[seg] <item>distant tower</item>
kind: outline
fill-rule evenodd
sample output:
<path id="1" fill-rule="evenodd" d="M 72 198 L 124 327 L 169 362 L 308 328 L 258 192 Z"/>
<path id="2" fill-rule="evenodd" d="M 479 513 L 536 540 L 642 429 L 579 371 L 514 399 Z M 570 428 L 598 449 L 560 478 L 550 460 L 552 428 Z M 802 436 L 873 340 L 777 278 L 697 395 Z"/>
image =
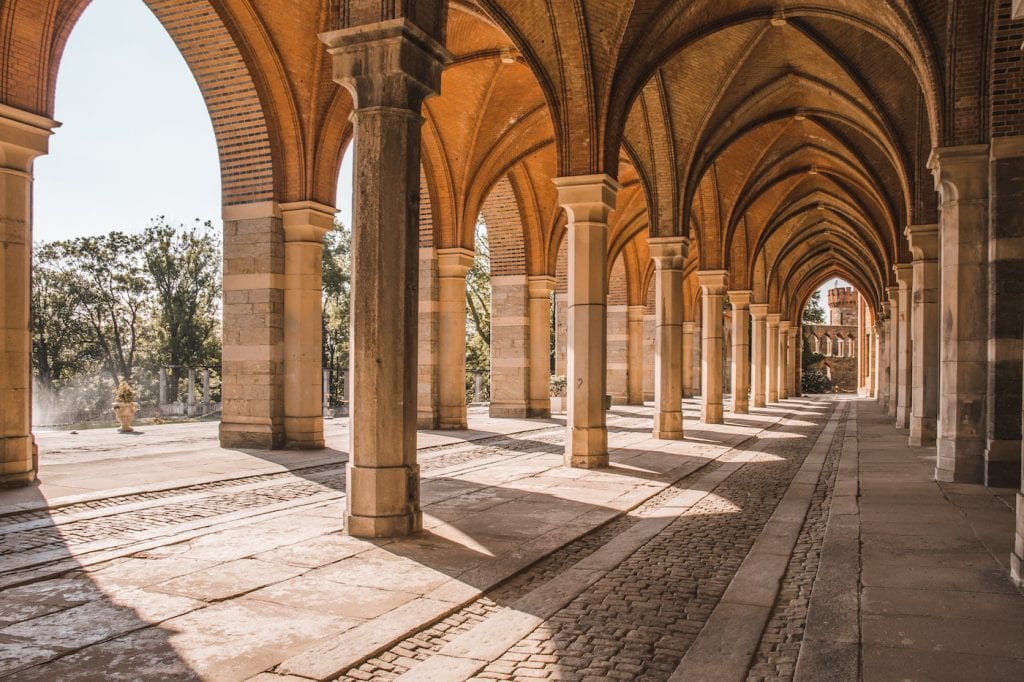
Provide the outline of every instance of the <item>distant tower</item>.
<path id="1" fill-rule="evenodd" d="M 833 326 L 854 326 L 857 322 L 856 308 L 857 304 L 857 295 L 855 289 L 851 287 L 837 287 L 828 291 L 828 302 L 830 310 L 830 317 L 829 324 Z"/>

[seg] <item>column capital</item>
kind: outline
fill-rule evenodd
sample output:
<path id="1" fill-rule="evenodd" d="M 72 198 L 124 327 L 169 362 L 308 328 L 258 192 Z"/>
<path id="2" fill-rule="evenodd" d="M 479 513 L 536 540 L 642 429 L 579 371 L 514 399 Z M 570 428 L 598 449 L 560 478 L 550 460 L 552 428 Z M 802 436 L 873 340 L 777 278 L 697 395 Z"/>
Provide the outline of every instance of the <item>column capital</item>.
<path id="1" fill-rule="evenodd" d="M 658 270 L 682 270 L 689 251 L 690 241 L 686 236 L 669 236 L 667 237 L 649 237 L 648 242 L 650 254 Z"/>
<path id="2" fill-rule="evenodd" d="M 781 315 L 776 313 L 770 313 L 766 315 L 766 322 L 769 327 L 779 327 L 781 322 Z"/>
<path id="3" fill-rule="evenodd" d="M 749 307 L 753 296 L 753 292 L 749 290 L 733 290 L 726 292 L 730 303 L 735 308 L 740 309 L 744 309 Z"/>
<path id="4" fill-rule="evenodd" d="M 892 286 L 885 289 L 888 298 L 890 309 L 897 306 L 899 290 L 899 286 Z"/>
<path id="5" fill-rule="evenodd" d="M 955 197 L 943 195 L 943 201 L 960 200 L 985 196 L 988 190 L 988 167 L 990 159 L 990 146 L 986 144 L 939 147 L 932 150 L 927 166 L 933 172 L 936 191 L 943 191 L 946 184 L 951 184 L 957 193 Z"/>
<path id="6" fill-rule="evenodd" d="M 909 289 L 912 285 L 913 271 L 913 267 L 912 263 L 901 263 L 894 265 L 893 269 L 900 289 L 905 287 Z"/>
<path id="7" fill-rule="evenodd" d="M 888 318 L 890 314 L 891 306 L 889 300 L 885 300 L 881 302 L 880 307 L 879 318 L 884 319 Z"/>
<path id="8" fill-rule="evenodd" d="M 794 324 L 787 328 L 788 333 L 792 339 L 796 337 L 800 330 L 800 325 Z"/>
<path id="9" fill-rule="evenodd" d="M 453 61 L 453 56 L 437 41 L 408 20 L 401 18 L 337 30 L 319 34 L 320 40 L 326 44 L 333 61 L 333 80 L 350 91 L 356 110 L 374 107 L 381 107 L 407 110 L 419 115 L 423 100 L 439 91 L 442 69 Z"/>
<path id="10" fill-rule="evenodd" d="M 710 270 L 706 271 L 697 271 L 698 284 L 706 294 L 715 294 L 724 295 L 728 280 L 728 271 L 724 270 Z"/>
<path id="11" fill-rule="evenodd" d="M 558 177 L 552 180 L 557 189 L 559 205 L 565 209 L 570 223 L 589 222 L 606 223 L 608 214 L 615 208 L 617 194 L 621 186 L 617 180 L 606 174 Z"/>
<path id="12" fill-rule="evenodd" d="M 284 203 L 279 205 L 284 229 L 285 242 L 321 242 L 325 234 L 333 229 L 335 216 L 338 210 L 333 207 L 311 201 Z"/>
<path id="13" fill-rule="evenodd" d="M 452 278 L 465 277 L 468 271 L 473 265 L 475 255 L 473 251 L 459 247 L 453 248 L 437 249 L 437 260 L 439 277 L 446 278 Z"/>
<path id="14" fill-rule="evenodd" d="M 49 138 L 61 123 L 48 118 L 6 105 L 0 103 L 0 167 L 29 172 L 32 160 L 48 153 Z"/>
<path id="15" fill-rule="evenodd" d="M 527 277 L 528 292 L 529 298 L 540 299 L 545 299 L 550 297 L 556 286 L 556 277 L 548 275 L 531 275 Z"/>
<path id="16" fill-rule="evenodd" d="M 787 320 L 780 320 L 778 323 L 780 333 L 785 332 L 789 330 L 791 325 L 791 322 Z"/>
<path id="17" fill-rule="evenodd" d="M 927 225 L 911 225 L 906 228 L 904 233 L 908 240 L 909 247 L 913 255 L 914 261 L 934 261 L 938 259 L 939 247 L 939 229 L 937 224 L 929 224 Z"/>
<path id="18" fill-rule="evenodd" d="M 768 304 L 758 303 L 752 303 L 749 305 L 750 313 L 754 321 L 759 321 L 766 318 L 768 309 L 769 308 Z"/>

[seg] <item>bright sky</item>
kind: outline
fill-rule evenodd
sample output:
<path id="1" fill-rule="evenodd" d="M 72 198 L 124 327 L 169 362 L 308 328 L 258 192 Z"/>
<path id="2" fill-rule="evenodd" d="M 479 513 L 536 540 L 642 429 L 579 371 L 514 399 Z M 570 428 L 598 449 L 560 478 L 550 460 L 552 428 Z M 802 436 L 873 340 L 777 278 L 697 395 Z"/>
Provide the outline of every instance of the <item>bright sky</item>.
<path id="1" fill-rule="evenodd" d="M 830 308 L 828 304 L 828 290 L 839 287 L 852 287 L 853 285 L 842 279 L 832 278 L 819 288 L 821 305 L 825 312 L 825 318 L 827 322 L 830 318 Z"/>
<path id="2" fill-rule="evenodd" d="M 221 223 L 219 159 L 212 127 L 200 91 L 176 46 L 142 0 L 92 0 L 70 37 L 57 78 L 55 117 L 64 124 L 51 139 L 50 154 L 35 161 L 34 240 L 41 241 L 104 233 L 114 229 L 140 232 L 154 216 L 165 215 L 174 223 L 189 223 L 195 218 Z M 351 162 L 347 157 L 342 173 L 338 203 L 345 221 L 351 212 Z"/>

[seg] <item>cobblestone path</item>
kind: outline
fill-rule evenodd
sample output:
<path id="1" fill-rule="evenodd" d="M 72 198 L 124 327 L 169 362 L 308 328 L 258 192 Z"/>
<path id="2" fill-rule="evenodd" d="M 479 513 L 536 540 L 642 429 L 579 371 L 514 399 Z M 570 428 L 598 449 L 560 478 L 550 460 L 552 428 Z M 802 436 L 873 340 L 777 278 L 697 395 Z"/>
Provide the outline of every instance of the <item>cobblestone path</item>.
<path id="1" fill-rule="evenodd" d="M 76 550 L 90 551 L 96 546 L 108 547 L 134 543 L 142 534 L 163 531 L 170 534 L 175 528 L 204 521 L 215 524 L 218 518 L 231 514 L 257 514 L 274 505 L 335 500 L 344 496 L 346 482 L 343 457 L 338 463 L 289 471 L 193 485 L 167 490 L 127 494 L 65 505 L 54 509 L 20 512 L 0 516 L 0 574 L 64 560 Z M 495 458 L 512 458 L 559 451 L 564 441 L 564 426 L 547 426 L 534 430 L 420 449 L 418 455 L 424 475 L 488 462 Z M 649 423 L 645 418 L 610 417 L 609 423 L 631 426 Z"/>
<path id="2" fill-rule="evenodd" d="M 478 679 L 664 679 L 670 675 L 701 628 L 827 422 L 827 415 L 770 429 L 740 451 L 731 453 L 695 472 L 644 503 L 632 514 L 612 521 L 582 537 L 493 590 L 463 610 L 410 637 L 340 677 L 344 680 L 394 679 L 437 653 L 441 648 L 520 597 L 552 579 L 637 524 L 646 511 L 656 509 L 681 490 L 689 489 L 729 460 L 740 455 L 748 462 L 701 502 L 479 674 Z"/>

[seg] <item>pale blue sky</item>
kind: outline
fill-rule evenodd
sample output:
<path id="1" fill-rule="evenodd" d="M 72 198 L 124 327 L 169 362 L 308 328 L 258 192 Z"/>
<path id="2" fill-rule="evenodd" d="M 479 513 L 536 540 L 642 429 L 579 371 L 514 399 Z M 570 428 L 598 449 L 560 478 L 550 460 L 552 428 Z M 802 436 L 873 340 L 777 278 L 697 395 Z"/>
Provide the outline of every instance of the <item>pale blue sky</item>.
<path id="1" fill-rule="evenodd" d="M 92 0 L 71 35 L 59 70 L 54 117 L 63 124 L 51 139 L 50 154 L 36 161 L 34 240 L 41 241 L 104 233 L 114 229 L 139 232 L 156 215 L 166 215 L 170 221 L 187 223 L 196 218 L 221 223 L 219 160 L 213 131 L 201 94 L 186 64 L 172 41 L 142 0 Z M 345 163 L 338 204 L 343 221 L 350 215 L 351 163 Z"/>

